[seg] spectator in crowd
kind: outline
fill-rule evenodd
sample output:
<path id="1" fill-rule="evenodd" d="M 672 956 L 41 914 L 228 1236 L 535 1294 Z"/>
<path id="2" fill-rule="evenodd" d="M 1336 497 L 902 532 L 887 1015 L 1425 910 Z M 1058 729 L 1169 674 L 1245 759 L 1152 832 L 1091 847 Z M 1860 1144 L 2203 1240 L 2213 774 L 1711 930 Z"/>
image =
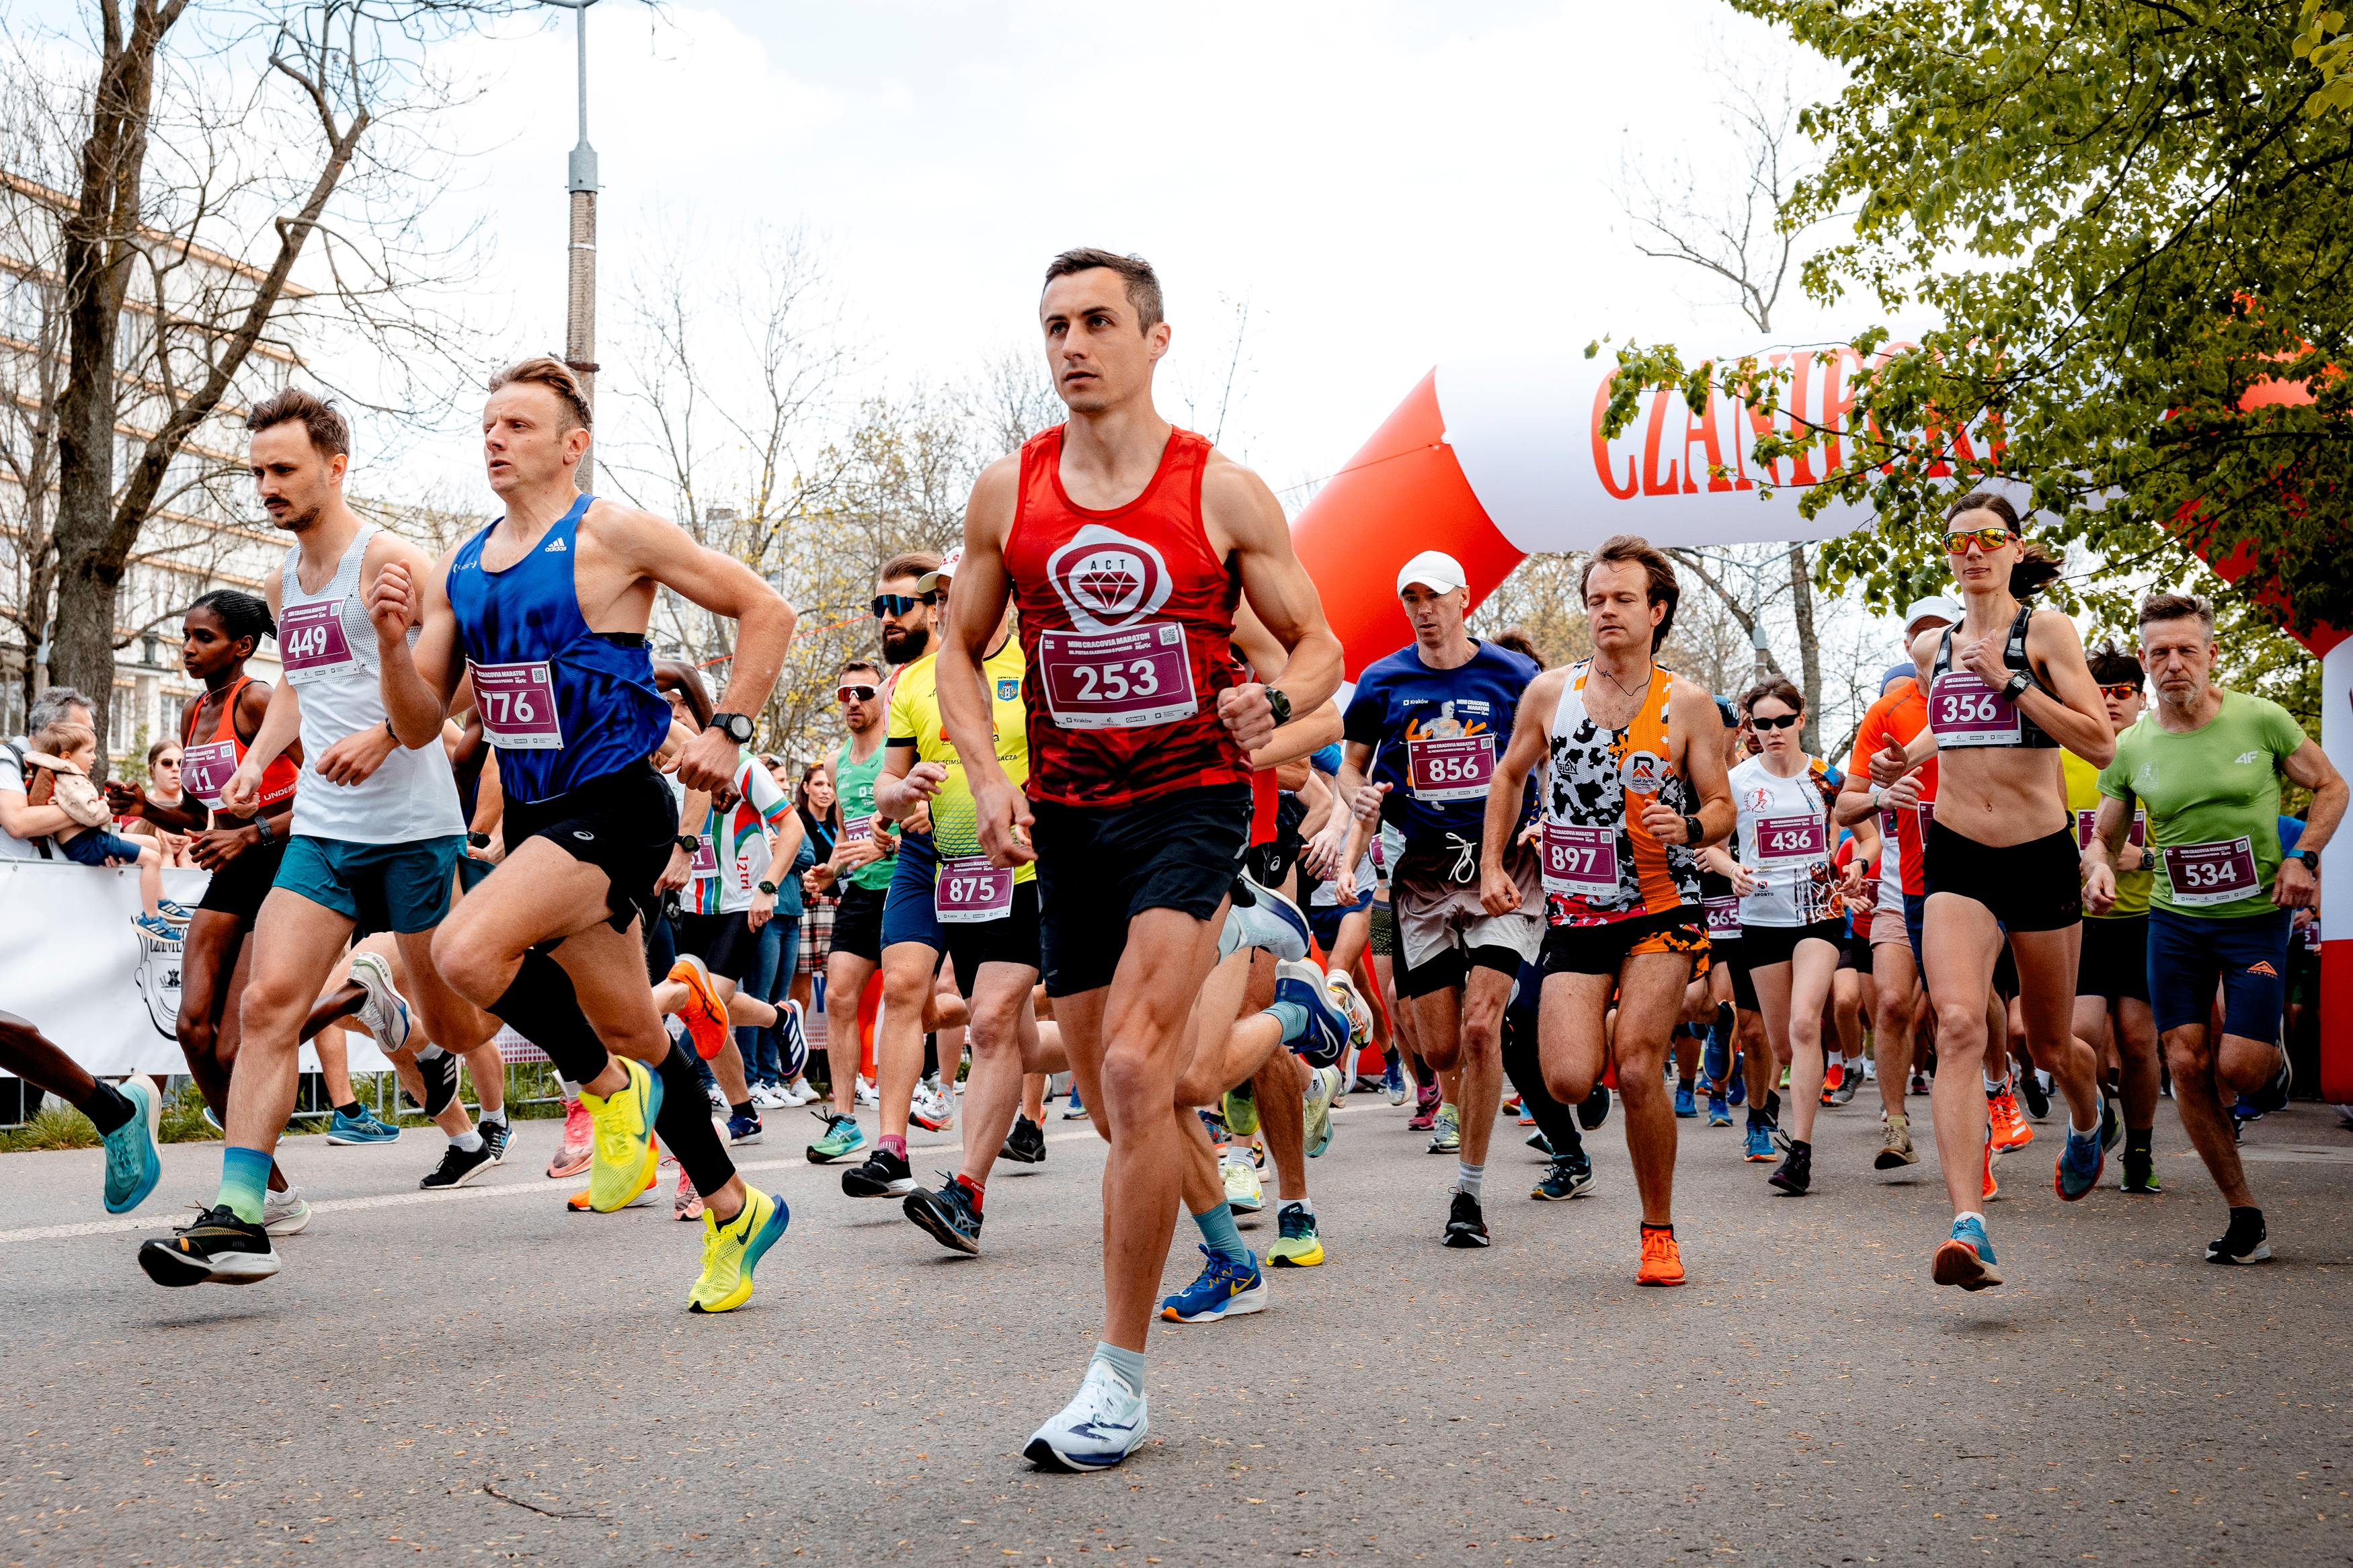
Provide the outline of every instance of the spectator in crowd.
<path id="1" fill-rule="evenodd" d="M 87 697 L 70 687 L 52 686 L 39 694 L 27 715 L 26 733 L 0 743 L 0 859 L 50 859 L 62 858 L 49 837 L 77 826 L 64 807 L 53 804 L 35 806 L 28 803 L 29 778 L 24 757 L 35 749 L 28 737 L 61 721 L 94 727 L 94 711 Z"/>

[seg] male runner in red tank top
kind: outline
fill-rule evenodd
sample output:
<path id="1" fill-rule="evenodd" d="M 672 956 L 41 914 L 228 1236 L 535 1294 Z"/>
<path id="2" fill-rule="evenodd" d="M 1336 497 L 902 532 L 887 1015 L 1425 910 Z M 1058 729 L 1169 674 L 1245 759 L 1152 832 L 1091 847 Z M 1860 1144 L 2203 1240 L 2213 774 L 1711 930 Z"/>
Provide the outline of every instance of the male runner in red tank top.
<path id="1" fill-rule="evenodd" d="M 1171 342 L 1155 275 L 1141 258 L 1074 249 L 1049 266 L 1039 313 L 1050 370 L 1071 418 L 985 470 L 967 506 L 963 566 L 938 660 L 944 727 L 966 763 L 983 847 L 998 865 L 1038 862 L 1043 975 L 1082 1095 L 1112 1146 L 1103 1184 L 1106 1310 L 1102 1336 L 1076 1398 L 1033 1436 L 1025 1453 L 1044 1468 L 1100 1469 L 1123 1460 L 1146 1433 L 1142 1352 L 1173 1230 L 1185 1152 L 1171 1109 L 1191 1045 L 1187 1016 L 1216 956 L 1219 921 L 1250 816 L 1247 753 L 1293 711 L 1313 712 L 1336 689 L 1342 658 L 1273 495 L 1257 476 L 1160 416 L 1152 401 L 1152 373 Z M 997 768 L 978 665 L 1009 595 L 1017 598 L 1029 668 L 1024 686 L 1033 763 L 1026 795 Z M 1289 658 L 1261 683 L 1241 681 L 1229 641 L 1242 591 Z"/>

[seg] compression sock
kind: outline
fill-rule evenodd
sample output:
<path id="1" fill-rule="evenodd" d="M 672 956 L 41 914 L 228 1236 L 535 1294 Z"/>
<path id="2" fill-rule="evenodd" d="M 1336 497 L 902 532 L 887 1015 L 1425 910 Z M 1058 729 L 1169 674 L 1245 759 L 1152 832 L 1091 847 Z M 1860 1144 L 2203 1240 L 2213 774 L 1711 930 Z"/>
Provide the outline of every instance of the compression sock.
<path id="1" fill-rule="evenodd" d="M 358 1121 L 363 1115 L 363 1109 L 359 1101 L 355 1100 L 346 1104 L 339 1104 L 332 1108 L 336 1114 L 349 1120 Z"/>
<path id="2" fill-rule="evenodd" d="M 609 1055 L 580 1007 L 575 991 L 568 975 L 552 957 L 534 951 L 524 953 L 511 986 L 486 1010 L 541 1048 L 562 1077 L 575 1086 L 594 1081 L 609 1066 Z"/>
<path id="3" fill-rule="evenodd" d="M 1106 1364 L 1134 1395 L 1143 1397 L 1145 1357 L 1144 1352 L 1124 1349 L 1099 1341 L 1091 1358 L 1091 1362 Z"/>
<path id="4" fill-rule="evenodd" d="M 710 1107 L 693 1068 L 700 1062 L 693 1050 L 671 1048 L 654 1069 L 663 1082 L 663 1100 L 655 1123 L 662 1142 L 677 1158 L 691 1186 L 707 1199 L 734 1176 L 735 1169 L 712 1122 Z"/>
<path id="5" fill-rule="evenodd" d="M 1483 1163 L 1476 1165 L 1458 1161 L 1457 1190 L 1477 1201 L 1482 1197 Z"/>
<path id="6" fill-rule="evenodd" d="M 1287 1047 L 1303 1038 L 1308 1031 L 1310 1017 L 1306 1005 L 1286 1000 L 1277 1000 L 1263 1010 L 1276 1019 L 1282 1031 L 1282 1038 Z"/>
<path id="7" fill-rule="evenodd" d="M 1236 1262 L 1247 1261 L 1249 1251 L 1242 1242 L 1229 1204 L 1222 1200 L 1211 1209 L 1192 1216 L 1200 1232 L 1204 1245 L 1213 1253 Z"/>
<path id="8" fill-rule="evenodd" d="M 101 1136 L 108 1135 L 132 1121 L 137 1114 L 137 1108 L 131 1100 L 113 1085 L 100 1080 L 93 1079 L 92 1092 L 75 1105 L 90 1120 Z"/>
<path id="9" fill-rule="evenodd" d="M 882 1134 L 878 1140 L 878 1151 L 892 1153 L 903 1162 L 906 1158 L 906 1140 L 902 1134 Z"/>
<path id="10" fill-rule="evenodd" d="M 224 1149 L 222 1182 L 216 1204 L 228 1208 L 240 1219 L 249 1224 L 260 1224 L 265 1190 L 273 1161 L 269 1152 L 232 1144 Z"/>

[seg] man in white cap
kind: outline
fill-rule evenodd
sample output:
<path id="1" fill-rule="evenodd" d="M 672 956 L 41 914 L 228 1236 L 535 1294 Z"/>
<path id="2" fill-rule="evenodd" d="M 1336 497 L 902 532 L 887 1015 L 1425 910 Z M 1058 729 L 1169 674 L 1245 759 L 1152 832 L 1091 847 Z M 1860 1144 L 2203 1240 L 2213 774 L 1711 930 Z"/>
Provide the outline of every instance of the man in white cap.
<path id="1" fill-rule="evenodd" d="M 1868 760 L 1888 744 L 1905 745 L 1927 724 L 1926 705 L 1909 659 L 1891 667 L 1883 676 L 1881 695 L 1865 714 L 1856 736 L 1849 771 L 1836 815 L 1841 825 L 1851 826 L 1877 812 L 1883 847 L 1872 940 L 1876 1069 L 1885 1119 L 1883 1145 L 1875 1168 L 1891 1172 L 1917 1163 L 1906 1108 L 1917 986 L 1918 949 L 1926 896 L 1922 840 L 1936 796 L 1936 769 L 1933 759 L 1900 785 L 1883 789 L 1871 784 Z M 1960 623 L 1961 608 L 1947 596 L 1928 596 L 1915 601 L 1905 614 L 1905 647 L 1925 630 Z"/>
<path id="2" fill-rule="evenodd" d="M 1445 552 L 1427 550 L 1403 564 L 1396 589 L 1416 640 L 1365 669 L 1344 717 L 1344 752 L 1338 787 L 1355 819 L 1324 830 L 1347 838 L 1330 858 L 1354 867 L 1365 835 L 1387 822 L 1406 838 L 1390 886 L 1399 943 L 1393 960 L 1397 995 L 1413 1012 L 1423 1057 L 1455 1087 L 1450 1103 L 1441 1104 L 1431 1151 L 1458 1152 L 1458 1172 L 1442 1240 L 1458 1248 L 1490 1245 L 1482 1207 L 1484 1165 L 1502 1086 L 1501 1025 L 1521 967 L 1535 956 L 1545 931 L 1537 857 L 1525 844 L 1514 845 L 1511 866 L 1524 893 L 1519 909 L 1492 913 L 1481 900 L 1480 847 L 1488 787 L 1500 751 L 1512 734 L 1522 694 L 1539 672 L 1532 659 L 1467 634 L 1467 582 L 1461 564 Z"/>

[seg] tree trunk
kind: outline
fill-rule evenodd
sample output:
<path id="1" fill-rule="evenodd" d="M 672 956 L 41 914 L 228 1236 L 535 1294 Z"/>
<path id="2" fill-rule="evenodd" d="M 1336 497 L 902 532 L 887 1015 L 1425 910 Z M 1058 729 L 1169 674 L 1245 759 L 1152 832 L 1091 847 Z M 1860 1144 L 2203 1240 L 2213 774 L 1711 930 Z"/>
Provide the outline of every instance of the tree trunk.
<path id="1" fill-rule="evenodd" d="M 51 680 L 79 688 L 90 699 L 100 735 L 100 771 L 104 772 L 114 662 L 114 612 L 127 553 L 108 549 L 115 484 L 114 442 L 119 395 L 115 359 L 121 316 L 135 252 L 157 48 L 185 0 L 158 7 L 154 0 L 133 0 L 128 37 L 113 0 L 100 5 L 104 54 L 93 93 L 90 129 L 81 150 L 78 205 L 61 222 L 60 249 L 69 375 L 58 409 L 58 500 L 54 529 L 58 598 L 50 669 Z"/>
<path id="2" fill-rule="evenodd" d="M 1817 642 L 1808 554 L 1803 543 L 1791 543 L 1788 552 L 1793 613 L 1801 661 L 1803 694 L 1806 705 L 1801 743 L 1810 754 L 1820 756 L 1820 718 L 1821 708 L 1820 657 Z"/>

